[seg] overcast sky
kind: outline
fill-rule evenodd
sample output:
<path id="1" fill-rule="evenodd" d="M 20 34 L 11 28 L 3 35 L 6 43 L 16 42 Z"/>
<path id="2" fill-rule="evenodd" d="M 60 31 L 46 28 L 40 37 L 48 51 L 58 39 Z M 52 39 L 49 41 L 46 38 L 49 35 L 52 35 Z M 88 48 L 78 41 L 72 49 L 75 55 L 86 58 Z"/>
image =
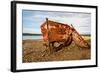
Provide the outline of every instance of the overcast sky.
<path id="1" fill-rule="evenodd" d="M 54 21 L 63 23 L 68 24 L 70 25 L 71 23 L 74 27 L 74 29 L 75 27 L 77 31 L 81 34 L 90 34 L 91 30 L 91 14 L 89 13 L 85 13 L 71 12 L 61 12 L 47 11 L 36 11 L 32 10 L 34 11 L 30 10 L 23 10 L 23 14 L 22 12 L 23 16 L 22 18 L 23 22 L 23 33 L 36 33 L 41 34 L 40 25 L 45 22 L 45 20 L 46 16 L 49 20 L 53 20 Z"/>

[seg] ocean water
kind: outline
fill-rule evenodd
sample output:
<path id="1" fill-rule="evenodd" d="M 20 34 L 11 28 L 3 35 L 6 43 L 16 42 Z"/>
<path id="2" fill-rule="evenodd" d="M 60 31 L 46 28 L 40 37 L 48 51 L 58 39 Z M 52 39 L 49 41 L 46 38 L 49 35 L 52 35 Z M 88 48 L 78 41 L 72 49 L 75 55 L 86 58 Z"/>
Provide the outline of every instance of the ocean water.
<path id="1" fill-rule="evenodd" d="M 35 35 L 23 35 L 22 39 L 23 37 L 23 40 L 34 40 L 43 39 L 43 36 L 40 35 L 36 36 L 38 35 L 33 36 Z"/>

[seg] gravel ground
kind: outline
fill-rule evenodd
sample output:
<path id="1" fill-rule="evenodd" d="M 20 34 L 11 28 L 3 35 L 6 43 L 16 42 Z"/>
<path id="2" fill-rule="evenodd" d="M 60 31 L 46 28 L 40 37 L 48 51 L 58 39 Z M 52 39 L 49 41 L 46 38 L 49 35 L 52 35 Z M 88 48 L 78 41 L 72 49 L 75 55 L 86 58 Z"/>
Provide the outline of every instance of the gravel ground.
<path id="1" fill-rule="evenodd" d="M 62 61 L 67 60 L 65 61 L 70 60 L 84 60 L 92 58 L 91 57 L 91 49 L 81 48 L 77 47 L 73 41 L 70 46 L 65 47 L 60 50 L 56 52 L 54 52 L 50 54 L 49 52 L 49 48 L 48 48 L 44 46 L 43 45 L 44 41 L 43 43 L 43 40 L 23 40 L 23 63 L 34 62 L 39 62 L 54 61 Z M 87 41 L 90 43 L 90 40 Z"/>

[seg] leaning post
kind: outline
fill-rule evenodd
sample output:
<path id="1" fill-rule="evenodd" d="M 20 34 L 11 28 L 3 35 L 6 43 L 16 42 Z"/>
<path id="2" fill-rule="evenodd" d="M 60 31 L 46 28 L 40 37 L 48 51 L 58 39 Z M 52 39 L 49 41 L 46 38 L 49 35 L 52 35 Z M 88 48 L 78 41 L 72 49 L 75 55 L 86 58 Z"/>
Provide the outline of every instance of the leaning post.
<path id="1" fill-rule="evenodd" d="M 52 48 L 50 44 L 50 31 L 49 27 L 48 18 L 46 18 L 47 28 L 47 30 L 48 34 L 47 32 L 48 36 L 48 45 L 50 50 L 50 54 L 52 52 Z"/>

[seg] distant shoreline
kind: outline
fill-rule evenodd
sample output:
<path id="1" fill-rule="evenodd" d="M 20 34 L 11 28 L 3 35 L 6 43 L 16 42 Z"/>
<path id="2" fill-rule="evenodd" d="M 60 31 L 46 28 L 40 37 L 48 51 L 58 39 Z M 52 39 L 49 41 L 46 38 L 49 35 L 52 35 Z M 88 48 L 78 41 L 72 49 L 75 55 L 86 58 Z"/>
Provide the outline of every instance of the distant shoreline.
<path id="1" fill-rule="evenodd" d="M 42 36 L 42 34 L 32 34 L 28 33 L 24 33 L 21 35 L 28 36 L 26 35 L 30 35 L 33 36 L 31 35 L 38 36 Z"/>
<path id="2" fill-rule="evenodd" d="M 27 33 L 23 33 L 22 35 L 26 36 L 30 36 L 28 35 L 33 36 L 33 35 L 36 36 L 42 36 L 42 34 L 33 34 Z M 82 36 L 91 36 L 91 34 L 79 34 Z"/>

